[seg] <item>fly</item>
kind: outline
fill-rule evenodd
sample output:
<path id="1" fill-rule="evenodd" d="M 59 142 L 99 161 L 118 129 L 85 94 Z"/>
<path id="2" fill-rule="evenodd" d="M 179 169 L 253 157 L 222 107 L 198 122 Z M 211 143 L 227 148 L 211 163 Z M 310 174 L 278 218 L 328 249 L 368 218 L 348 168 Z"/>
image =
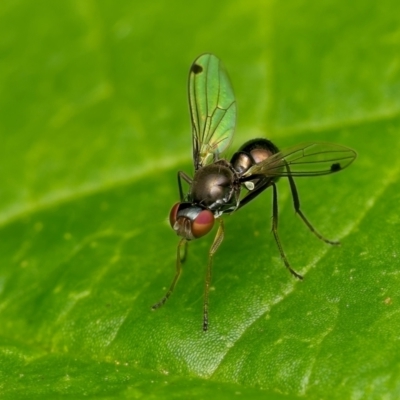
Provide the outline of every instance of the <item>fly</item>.
<path id="1" fill-rule="evenodd" d="M 276 183 L 280 177 L 286 177 L 289 182 L 295 210 L 313 234 L 326 243 L 338 246 L 338 241 L 329 240 L 316 231 L 300 209 L 300 202 L 294 178 L 325 175 L 341 171 L 352 163 L 357 155 L 354 150 L 337 144 L 318 142 L 312 142 L 296 145 L 281 151 L 269 140 L 261 138 L 251 140 L 242 145 L 229 161 L 220 157 L 232 141 L 236 123 L 236 101 L 229 78 L 220 60 L 212 54 L 203 54 L 196 59 L 190 68 L 188 84 L 188 92 L 192 131 L 192 142 L 194 169 L 195 173 L 193 178 L 182 171 L 178 171 L 178 185 L 180 201 L 172 207 L 169 218 L 171 226 L 181 238 L 177 247 L 176 272 L 170 287 L 164 297 L 151 308 L 156 309 L 162 306 L 172 294 L 181 273 L 181 267 L 186 255 L 188 241 L 200 238 L 211 231 L 217 219 L 218 228 L 209 252 L 205 284 L 203 312 L 203 330 L 207 332 L 209 324 L 209 293 L 211 281 L 211 270 L 213 257 L 224 238 L 224 225 L 221 216 L 227 213 L 232 213 L 240 209 L 268 188 L 272 187 L 272 231 L 281 257 L 287 269 L 298 279 L 304 279 L 290 265 L 282 247 L 278 232 L 278 198 Z M 183 193 L 182 180 L 189 184 L 188 194 Z"/>

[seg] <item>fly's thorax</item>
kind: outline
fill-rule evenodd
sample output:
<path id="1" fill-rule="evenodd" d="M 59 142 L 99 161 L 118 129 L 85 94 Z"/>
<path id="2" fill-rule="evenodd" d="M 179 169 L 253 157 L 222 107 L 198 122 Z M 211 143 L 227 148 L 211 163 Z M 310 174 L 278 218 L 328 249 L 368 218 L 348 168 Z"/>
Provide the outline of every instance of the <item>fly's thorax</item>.
<path id="1" fill-rule="evenodd" d="M 212 210 L 217 210 L 230 203 L 232 199 L 236 186 L 237 178 L 236 174 L 228 162 L 223 159 L 212 164 L 203 167 L 197 170 L 194 176 L 191 188 L 190 197 L 191 201 L 196 204 L 199 204 Z"/>

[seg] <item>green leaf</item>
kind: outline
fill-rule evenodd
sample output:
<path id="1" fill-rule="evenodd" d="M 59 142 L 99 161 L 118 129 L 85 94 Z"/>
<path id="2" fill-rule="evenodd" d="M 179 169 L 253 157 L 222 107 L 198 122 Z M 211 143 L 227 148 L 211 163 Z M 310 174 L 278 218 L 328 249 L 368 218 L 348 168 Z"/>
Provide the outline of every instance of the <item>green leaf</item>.
<path id="1" fill-rule="evenodd" d="M 388 0 L 347 2 L 334 0 L 317 3 L 292 0 L 284 2 L 203 2 L 195 7 L 182 2 L 45 1 L 5 0 L 0 4 L 0 390 L 4 399 L 100 398 L 269 398 L 396 399 L 400 396 L 399 293 L 400 105 L 399 22 L 400 6 Z M 174 276 L 177 239 L 167 223 L 168 210 L 178 199 L 177 170 L 192 173 L 190 125 L 186 98 L 188 69 L 196 56 L 211 51 L 223 61 L 234 87 L 239 111 L 237 133 L 229 155 L 249 138 L 268 137 L 281 149 L 306 141 L 329 141 L 354 148 L 360 157 L 346 170 L 331 176 L 296 180 L 304 213 L 325 237 L 341 240 L 342 246 L 332 247 L 318 240 L 295 215 L 286 179 L 279 181 L 279 233 L 291 266 L 305 277 L 303 283 L 294 279 L 284 268 L 270 231 L 271 201 L 268 190 L 239 212 L 225 218 L 225 239 L 214 259 L 209 332 L 202 332 L 202 308 L 205 267 L 213 235 L 191 243 L 183 274 L 171 298 L 161 309 L 151 313 L 151 305 L 160 299 Z"/>

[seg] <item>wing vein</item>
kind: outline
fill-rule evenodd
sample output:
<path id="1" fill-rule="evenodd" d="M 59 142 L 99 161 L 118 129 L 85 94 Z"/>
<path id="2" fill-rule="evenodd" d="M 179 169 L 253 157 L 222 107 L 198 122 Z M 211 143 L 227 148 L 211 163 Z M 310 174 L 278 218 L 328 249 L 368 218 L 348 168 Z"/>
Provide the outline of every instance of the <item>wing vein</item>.
<path id="1" fill-rule="evenodd" d="M 205 165 L 218 159 L 220 154 L 228 147 L 231 142 L 233 137 L 236 119 L 236 104 L 232 88 L 229 79 L 223 66 L 219 59 L 211 54 L 203 54 L 196 59 L 192 65 L 189 77 L 189 99 L 190 109 L 192 116 L 192 133 L 193 155 L 195 170 Z"/>

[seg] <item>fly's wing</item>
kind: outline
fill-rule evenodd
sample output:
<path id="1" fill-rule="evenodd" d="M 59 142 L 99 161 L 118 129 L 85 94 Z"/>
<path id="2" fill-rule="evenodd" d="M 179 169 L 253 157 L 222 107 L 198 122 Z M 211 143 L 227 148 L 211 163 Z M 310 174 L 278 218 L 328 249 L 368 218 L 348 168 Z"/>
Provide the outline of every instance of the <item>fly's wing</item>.
<path id="1" fill-rule="evenodd" d="M 236 103 L 232 87 L 227 74 L 220 60 L 215 56 L 211 54 L 203 54 L 195 60 L 190 69 L 188 87 L 188 93 L 191 119 L 192 123 L 193 157 L 195 170 L 218 159 L 220 154 L 228 147 L 232 140 L 235 128 L 236 120 Z"/>
<path id="2" fill-rule="evenodd" d="M 328 143 L 311 142 L 294 146 L 284 150 L 251 167 L 243 176 L 246 177 L 253 175 L 263 175 L 268 177 L 291 176 L 303 177 L 324 175 L 338 172 L 347 167 L 356 159 L 357 153 L 353 150 L 344 146 Z"/>

